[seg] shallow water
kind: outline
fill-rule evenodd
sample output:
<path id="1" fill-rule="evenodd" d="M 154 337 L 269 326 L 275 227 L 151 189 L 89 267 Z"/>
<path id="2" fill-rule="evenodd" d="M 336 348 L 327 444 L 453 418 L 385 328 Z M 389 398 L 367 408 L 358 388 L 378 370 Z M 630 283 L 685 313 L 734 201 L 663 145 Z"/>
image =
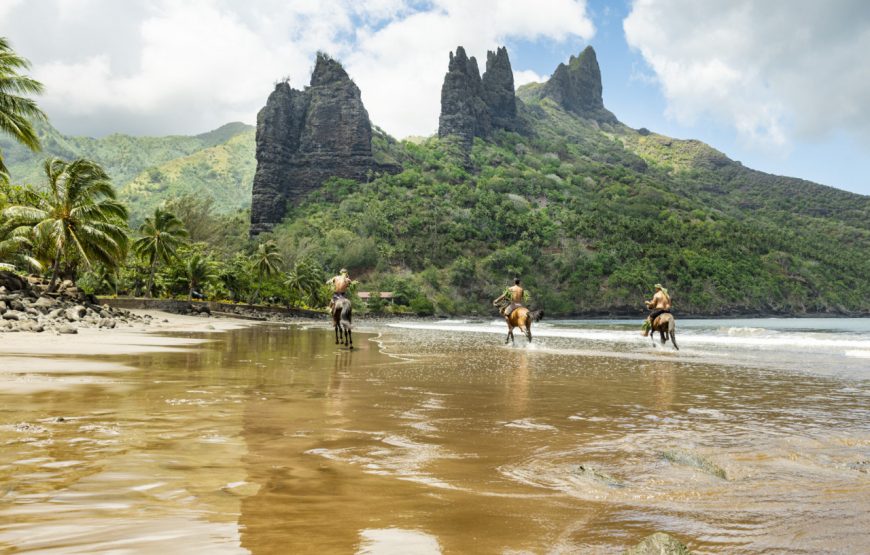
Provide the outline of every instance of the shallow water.
<path id="1" fill-rule="evenodd" d="M 94 371 L 76 366 L 82 385 L 15 396 L 0 392 L 0 553 L 210 552 L 214 553 L 618 553 L 653 531 L 670 531 L 700 553 L 867 553 L 870 541 L 870 360 L 846 353 L 868 350 L 870 335 L 861 321 L 834 323 L 828 325 L 713 322 L 678 323 L 679 352 L 654 346 L 637 334 L 637 322 L 559 322 L 536 327 L 532 348 L 518 335 L 516 347 L 504 347 L 491 322 L 403 322 L 357 334 L 353 353 L 334 346 L 331 331 L 321 327 L 265 326 L 229 332 L 189 351 L 91 359 Z M 121 362 L 127 369 L 88 380 L 108 362 Z M 755 342 L 724 342 L 747 337 Z"/>

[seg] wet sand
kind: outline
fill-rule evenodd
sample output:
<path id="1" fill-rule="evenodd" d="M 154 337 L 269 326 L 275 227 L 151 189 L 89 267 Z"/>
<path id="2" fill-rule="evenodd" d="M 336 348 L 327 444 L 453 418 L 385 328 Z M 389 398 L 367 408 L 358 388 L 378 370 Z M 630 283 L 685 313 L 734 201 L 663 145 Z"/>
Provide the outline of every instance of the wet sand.
<path id="1" fill-rule="evenodd" d="M 870 385 L 868 381 L 681 360 L 667 353 L 628 357 L 595 356 L 585 344 L 575 351 L 502 347 L 497 337 L 382 328 L 356 334 L 354 352 L 334 346 L 331 330 L 324 326 L 257 325 L 219 332 L 198 327 L 223 321 L 194 319 L 191 327 L 168 334 L 103 334 L 100 340 L 113 354 L 76 351 L 65 337 L 37 369 L 23 347 L 0 346 L 4 385 L 20 378 L 90 381 L 32 390 L 2 388 L 0 409 L 0 552 L 83 553 L 131 552 L 302 553 L 619 553 L 653 531 L 669 531 L 699 553 L 862 553 L 870 550 Z"/>
<path id="2" fill-rule="evenodd" d="M 133 310 L 135 314 L 152 316 L 152 323 L 147 325 L 137 324 L 110 329 L 92 328 L 80 328 L 77 334 L 33 333 L 29 332 L 0 333 L 0 390 L 6 394 L 33 394 L 41 391 L 60 390 L 92 384 L 114 384 L 110 374 L 117 372 L 130 371 L 132 367 L 107 358 L 112 356 L 164 352 L 182 352 L 208 341 L 207 334 L 218 333 L 250 326 L 251 321 L 226 319 L 209 319 L 145 310 Z M 202 337 L 191 337 L 195 333 Z"/>

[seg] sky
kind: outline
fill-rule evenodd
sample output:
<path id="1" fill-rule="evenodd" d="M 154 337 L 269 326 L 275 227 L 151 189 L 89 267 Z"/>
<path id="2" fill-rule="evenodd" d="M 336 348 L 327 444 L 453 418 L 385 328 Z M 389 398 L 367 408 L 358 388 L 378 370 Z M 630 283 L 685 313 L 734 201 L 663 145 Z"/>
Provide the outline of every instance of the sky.
<path id="1" fill-rule="evenodd" d="M 870 194 L 870 69 L 865 57 L 870 50 L 870 1 L 855 0 L 381 0 L 0 0 L 0 35 L 8 38 L 16 52 L 32 61 L 30 73 L 47 88 L 38 102 L 63 134 L 99 136 L 115 133 L 139 135 L 198 134 L 235 120 L 252 124 L 276 82 L 287 78 L 296 89 L 306 86 L 318 49 L 340 60 L 360 88 L 372 122 L 398 138 L 433 134 L 437 131 L 441 86 L 450 51 L 461 45 L 485 67 L 486 51 L 507 45 L 517 84 L 546 80 L 558 64 L 589 45 L 595 48 L 602 71 L 604 104 L 625 124 L 678 138 L 702 140 L 750 168 L 809 180 L 866 195 Z"/>

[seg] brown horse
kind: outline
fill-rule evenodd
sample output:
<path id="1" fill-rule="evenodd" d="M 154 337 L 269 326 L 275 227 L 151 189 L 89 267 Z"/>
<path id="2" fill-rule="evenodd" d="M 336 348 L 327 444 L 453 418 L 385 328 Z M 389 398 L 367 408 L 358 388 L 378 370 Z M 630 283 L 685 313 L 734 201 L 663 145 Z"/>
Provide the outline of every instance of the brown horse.
<path id="1" fill-rule="evenodd" d="M 654 338 L 654 334 L 657 330 L 660 334 L 661 342 L 663 345 L 668 341 L 668 335 L 675 349 L 679 351 L 675 338 L 675 321 L 671 313 L 664 313 L 655 318 L 651 325 L 650 336 L 655 346 Z"/>
<path id="2" fill-rule="evenodd" d="M 351 330 L 352 326 L 352 305 L 350 300 L 346 298 L 337 299 L 332 309 L 332 317 L 334 325 L 335 337 L 335 344 L 343 344 L 353 350 L 352 334 Z"/>
<path id="3" fill-rule="evenodd" d="M 544 314 L 543 310 L 531 311 L 525 307 L 518 307 L 512 311 L 506 319 L 509 330 L 505 343 L 511 342 L 513 344 L 515 343 L 513 333 L 514 328 L 519 328 L 526 335 L 528 342 L 532 342 L 531 326 L 533 321 L 539 321 L 543 318 Z"/>

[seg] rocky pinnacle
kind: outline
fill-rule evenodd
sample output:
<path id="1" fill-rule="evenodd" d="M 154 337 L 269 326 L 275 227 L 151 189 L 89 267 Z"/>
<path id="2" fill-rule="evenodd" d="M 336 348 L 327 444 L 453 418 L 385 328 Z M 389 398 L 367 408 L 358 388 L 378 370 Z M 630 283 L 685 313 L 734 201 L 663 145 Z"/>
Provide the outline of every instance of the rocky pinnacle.
<path id="1" fill-rule="evenodd" d="M 253 185 L 251 216 L 251 236 L 267 231 L 283 219 L 288 203 L 293 203 L 331 177 L 338 177 L 364 181 L 374 172 L 397 169 L 377 164 L 372 154 L 372 131 L 370 121 L 358 88 L 340 64 L 325 54 L 319 53 L 309 87 L 302 91 L 291 88 L 287 82 L 278 83 L 258 115 L 256 139 L 257 168 Z"/>
<path id="2" fill-rule="evenodd" d="M 463 47 L 458 46 L 455 53 L 451 52 L 447 72 L 442 86 L 441 97 L 441 112 L 439 120 L 439 137 L 456 136 L 468 148 L 476 137 L 487 137 L 496 129 L 515 129 L 517 112 L 512 69 L 507 51 L 503 46 L 492 52 L 488 52 L 485 74 L 481 78 L 477 62 L 474 57 L 468 57 Z"/>

